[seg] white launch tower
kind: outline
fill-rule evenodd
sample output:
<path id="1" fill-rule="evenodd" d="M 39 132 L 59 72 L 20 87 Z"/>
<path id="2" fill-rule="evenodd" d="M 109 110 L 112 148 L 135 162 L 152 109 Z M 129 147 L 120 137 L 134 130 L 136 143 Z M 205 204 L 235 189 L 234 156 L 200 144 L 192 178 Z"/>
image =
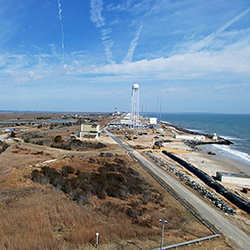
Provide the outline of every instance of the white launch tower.
<path id="1" fill-rule="evenodd" d="M 131 106 L 131 117 L 133 128 L 138 127 L 139 125 L 139 84 L 135 83 L 134 85 L 133 83 L 132 89 Z"/>

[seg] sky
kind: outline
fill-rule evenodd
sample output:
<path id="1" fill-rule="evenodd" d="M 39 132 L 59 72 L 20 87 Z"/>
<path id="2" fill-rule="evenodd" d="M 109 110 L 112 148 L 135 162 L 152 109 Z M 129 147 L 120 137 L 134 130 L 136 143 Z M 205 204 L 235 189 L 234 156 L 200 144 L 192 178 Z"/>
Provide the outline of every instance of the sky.
<path id="1" fill-rule="evenodd" d="M 92 0 L 27 0 L 23 1 L 11 0 L 0 0 L 0 110 L 9 110 L 93 112 L 112 112 L 117 108 L 121 111 L 130 111 L 131 85 L 136 82 L 140 84 L 140 110 L 146 112 L 195 112 L 230 113 L 250 113 L 250 0 L 244 0 Z"/>

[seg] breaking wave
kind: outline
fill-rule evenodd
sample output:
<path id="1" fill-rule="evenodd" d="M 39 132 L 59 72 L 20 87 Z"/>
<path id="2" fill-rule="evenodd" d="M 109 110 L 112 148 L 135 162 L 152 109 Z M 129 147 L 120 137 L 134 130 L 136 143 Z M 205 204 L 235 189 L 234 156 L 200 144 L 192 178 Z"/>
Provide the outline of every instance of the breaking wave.
<path id="1" fill-rule="evenodd" d="M 246 153 L 230 148 L 230 146 L 222 145 L 218 145 L 214 144 L 213 146 L 220 150 L 221 150 L 231 155 L 232 157 L 240 159 L 246 161 L 250 163 L 250 155 Z"/>

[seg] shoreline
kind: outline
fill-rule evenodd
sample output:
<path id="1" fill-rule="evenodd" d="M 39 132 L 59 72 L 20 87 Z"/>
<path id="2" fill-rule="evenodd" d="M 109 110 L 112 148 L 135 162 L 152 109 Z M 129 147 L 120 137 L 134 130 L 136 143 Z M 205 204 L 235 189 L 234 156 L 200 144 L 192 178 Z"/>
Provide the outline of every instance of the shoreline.
<path id="1" fill-rule="evenodd" d="M 162 149 L 162 153 L 175 162 L 184 167 L 185 171 L 189 176 L 193 176 L 196 181 L 202 184 L 206 184 L 218 194 L 222 196 L 232 204 L 234 209 L 237 207 L 242 211 L 249 213 L 250 206 L 249 201 L 249 194 L 243 195 L 241 192 L 242 188 L 250 188 L 248 184 L 243 185 L 239 183 L 235 184 L 228 182 L 218 181 L 216 178 L 218 172 L 226 172 L 238 174 L 242 174 L 249 178 L 250 169 L 248 165 L 236 160 L 232 160 L 224 155 L 220 154 L 215 150 L 212 150 L 206 147 L 214 143 L 206 143 L 210 139 L 206 137 L 207 140 L 201 143 L 187 143 L 188 141 L 184 139 L 176 139 L 175 135 L 180 132 L 184 132 L 184 135 L 194 134 L 185 129 L 185 132 L 165 123 L 164 129 L 168 129 L 172 130 L 172 136 L 175 139 L 170 139 L 171 135 L 167 135 L 170 140 L 161 141 L 159 144 Z"/>
<path id="2" fill-rule="evenodd" d="M 239 152 L 239 154 L 245 154 L 250 157 L 247 153 L 240 151 L 236 149 L 230 149 L 230 144 L 231 145 L 235 144 L 229 140 L 224 138 L 224 137 L 219 136 L 219 138 L 225 141 L 225 144 L 220 142 L 202 143 L 198 143 L 196 146 L 205 154 L 202 156 L 206 157 L 208 151 L 209 152 L 214 152 L 216 155 L 213 156 L 214 159 L 224 164 L 229 165 L 232 171 L 236 169 L 238 173 L 243 173 L 246 175 L 250 176 L 250 160 L 245 159 L 237 154 L 233 154 L 233 151 Z M 213 137 L 209 134 L 198 131 L 194 131 L 174 125 L 165 121 L 160 121 L 160 123 L 162 123 L 168 126 L 172 127 L 178 131 L 193 135 L 203 135 L 209 137 L 209 138 Z M 223 146 L 229 148 L 229 150 L 223 150 Z"/>
<path id="3" fill-rule="evenodd" d="M 180 127 L 181 126 L 174 125 L 165 121 L 160 121 L 160 123 L 163 123 L 169 126 L 174 128 L 179 131 L 190 134 L 195 135 L 202 135 L 207 137 L 211 139 L 214 136 L 210 134 L 204 132 L 196 131 L 193 130 Z M 221 141 L 214 141 L 210 143 L 209 142 L 203 143 L 199 143 L 202 144 L 217 144 L 228 145 L 235 144 L 229 140 L 224 138 L 225 137 L 218 136 L 218 139 Z"/>
<path id="4" fill-rule="evenodd" d="M 218 154 L 216 155 L 210 154 L 205 150 L 199 150 L 198 146 L 192 147 L 192 144 L 188 144 L 185 139 L 188 139 L 191 134 L 190 139 L 195 138 L 200 138 L 189 131 L 184 132 L 166 123 L 159 123 L 160 126 L 146 128 L 140 128 L 137 130 L 131 130 L 128 128 L 118 129 L 111 127 L 111 132 L 118 135 L 120 139 L 124 140 L 127 145 L 146 155 L 150 154 L 156 159 L 155 162 L 160 164 L 163 168 L 164 171 L 169 171 L 177 181 L 181 181 L 185 182 L 186 178 L 190 178 L 191 182 L 191 188 L 193 192 L 197 192 L 199 186 L 204 187 L 205 192 L 211 192 L 211 198 L 207 202 L 214 206 L 218 205 L 218 209 L 223 210 L 222 213 L 231 214 L 227 211 L 226 206 L 233 209 L 232 214 L 236 213 L 235 217 L 230 217 L 230 219 L 240 226 L 244 230 L 249 234 L 249 223 L 250 223 L 248 211 L 249 211 L 249 205 L 250 193 L 245 193 L 241 190 L 246 187 L 246 185 L 226 183 L 214 179 L 216 172 L 233 172 L 237 173 L 241 172 L 231 163 L 226 163 L 222 156 Z M 188 165 L 196 169 L 196 174 L 189 170 L 191 169 L 184 167 Z M 211 138 L 205 137 L 203 141 L 211 142 Z M 161 165 L 160 160 L 164 161 L 167 165 Z M 222 201 L 214 201 L 215 197 Z M 175 135 L 183 135 L 183 137 L 179 137 Z M 205 178 L 199 178 L 202 174 Z M 170 153 L 165 155 L 164 151 Z M 185 166 L 180 165 L 181 161 Z M 206 180 L 210 180 L 209 184 Z M 127 133 L 130 137 L 126 136 Z M 217 189 L 214 188 L 215 185 Z"/>
<path id="5" fill-rule="evenodd" d="M 199 147 L 204 154 L 206 154 L 211 151 L 217 153 L 213 157 L 214 160 L 222 163 L 225 164 L 231 168 L 233 172 L 237 172 L 242 174 L 242 173 L 248 176 L 250 176 L 250 164 L 249 164 L 244 160 L 236 156 L 235 157 L 226 152 L 222 152 L 222 150 L 215 148 L 216 147 L 211 148 L 211 145 L 201 145 L 203 146 L 199 146 Z"/>
<path id="6" fill-rule="evenodd" d="M 189 171 L 201 180 L 201 181 L 214 190 L 219 194 L 223 196 L 228 200 L 239 208 L 248 213 L 250 213 L 250 203 L 244 199 L 240 197 L 240 196 L 233 193 L 224 185 L 218 182 L 214 179 L 214 176 L 209 175 L 198 167 L 187 161 L 183 160 L 183 158 L 171 153 L 166 151 L 162 151 L 162 153 L 166 155 L 173 160 Z M 228 213 L 230 213 L 234 214 L 236 212 L 233 210 Z"/>

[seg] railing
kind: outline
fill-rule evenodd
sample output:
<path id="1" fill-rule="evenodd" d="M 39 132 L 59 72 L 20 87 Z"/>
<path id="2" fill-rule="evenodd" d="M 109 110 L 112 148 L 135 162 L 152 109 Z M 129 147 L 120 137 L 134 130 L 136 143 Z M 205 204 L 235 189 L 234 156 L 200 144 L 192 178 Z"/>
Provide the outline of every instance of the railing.
<path id="1" fill-rule="evenodd" d="M 193 240 L 188 241 L 176 244 L 167 246 L 165 247 L 153 249 L 156 250 L 163 250 L 168 249 L 181 247 L 187 245 L 192 244 L 203 241 L 208 240 L 214 239 L 215 238 L 220 237 L 220 234 L 217 234 L 213 235 L 200 238 Z"/>

